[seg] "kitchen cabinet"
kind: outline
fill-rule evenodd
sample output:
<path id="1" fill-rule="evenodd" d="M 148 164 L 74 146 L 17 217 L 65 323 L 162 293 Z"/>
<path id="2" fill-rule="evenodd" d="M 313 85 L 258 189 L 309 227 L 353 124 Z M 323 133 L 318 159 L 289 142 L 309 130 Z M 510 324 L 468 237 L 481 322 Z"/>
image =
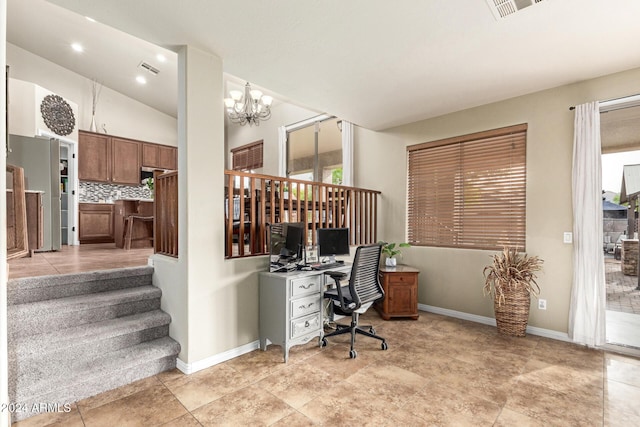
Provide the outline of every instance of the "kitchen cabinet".
<path id="1" fill-rule="evenodd" d="M 79 203 L 79 239 L 81 244 L 88 243 L 114 243 L 114 205 L 107 203 Z"/>
<path id="2" fill-rule="evenodd" d="M 142 167 L 172 170 L 177 170 L 177 148 L 125 138 L 83 131 L 79 131 L 79 148 L 78 159 L 79 179 L 83 181 L 89 181 L 128 185 L 140 185 L 140 171 Z"/>
<path id="3" fill-rule="evenodd" d="M 399 265 L 395 267 L 380 266 L 380 281 L 385 293 L 385 298 L 381 301 L 376 303 L 375 308 L 384 320 L 388 320 L 394 317 L 407 317 L 417 320 L 419 316 L 418 311 L 417 293 L 418 287 L 418 278 L 419 270 L 409 266 L 403 265 Z"/>
<path id="4" fill-rule="evenodd" d="M 142 166 L 145 167 L 169 170 L 177 170 L 177 148 L 175 147 L 149 143 L 142 143 Z"/>
<path id="5" fill-rule="evenodd" d="M 112 160 L 111 179 L 111 183 L 122 184 L 140 185 L 140 167 L 141 169 L 140 143 L 136 141 L 112 137 L 111 140 L 111 156 Z"/>
<path id="6" fill-rule="evenodd" d="M 80 131 L 79 136 L 78 165 L 79 180 L 103 182 L 110 182 L 111 176 L 111 163 L 112 161 L 110 136 L 92 133 Z"/>

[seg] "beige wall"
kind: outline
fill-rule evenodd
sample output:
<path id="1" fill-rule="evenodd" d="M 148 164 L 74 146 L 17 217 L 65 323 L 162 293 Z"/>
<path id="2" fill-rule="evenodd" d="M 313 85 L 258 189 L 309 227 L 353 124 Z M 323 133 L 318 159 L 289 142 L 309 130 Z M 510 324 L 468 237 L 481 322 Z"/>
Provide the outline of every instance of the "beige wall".
<path id="1" fill-rule="evenodd" d="M 545 259 L 544 271 L 539 280 L 542 289 L 541 298 L 547 299 L 548 310 L 542 312 L 535 307 L 531 310 L 530 325 L 560 332 L 567 332 L 572 272 L 572 245 L 563 243 L 563 232 L 572 230 L 571 175 L 574 113 L 568 110 L 570 106 L 593 100 L 603 100 L 640 93 L 640 68 L 629 71 L 552 89 L 419 122 L 381 132 L 358 129 L 356 135 L 356 185 L 382 191 L 380 238 L 392 241 L 404 241 L 406 233 L 406 146 L 418 143 L 528 122 L 527 159 L 527 252 Z M 483 267 L 490 262 L 491 251 L 462 250 L 424 247 L 413 247 L 404 251 L 404 262 L 420 268 L 419 303 L 481 316 L 493 317 L 492 300 L 482 296 Z"/>
<path id="2" fill-rule="evenodd" d="M 177 122 L 176 118 L 169 116 L 108 88 L 103 86 L 96 111 L 96 121 L 101 132 L 101 125 L 104 123 L 109 134 L 167 145 L 177 146 Z M 17 79 L 27 81 L 38 85 L 78 104 L 78 112 L 77 123 L 79 129 L 88 130 L 91 119 L 92 98 L 91 93 L 92 84 L 91 80 L 33 54 L 12 44 L 6 44 L 7 52 L 7 63 L 10 67 L 10 77 Z"/>
<path id="3" fill-rule="evenodd" d="M 227 168 L 232 168 L 231 161 L 230 149 L 238 147 L 261 139 L 264 141 L 263 150 L 263 154 L 264 166 L 261 171 L 256 172 L 275 176 L 279 175 L 278 170 L 278 127 L 292 124 L 318 115 L 319 113 L 288 103 L 280 102 L 272 108 L 272 114 L 269 120 L 261 122 L 259 126 L 254 126 L 246 125 L 242 126 L 231 123 L 227 123 L 226 128 L 226 150 Z"/>

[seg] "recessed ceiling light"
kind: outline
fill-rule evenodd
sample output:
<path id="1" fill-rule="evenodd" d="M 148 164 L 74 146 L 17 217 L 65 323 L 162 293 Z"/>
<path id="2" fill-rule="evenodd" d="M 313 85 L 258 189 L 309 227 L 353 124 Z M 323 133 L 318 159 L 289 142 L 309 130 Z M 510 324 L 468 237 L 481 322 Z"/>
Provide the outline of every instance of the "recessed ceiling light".
<path id="1" fill-rule="evenodd" d="M 160 62 L 164 62 L 166 61 L 166 57 L 162 54 L 157 54 L 156 59 Z"/>
<path id="2" fill-rule="evenodd" d="M 86 19 L 91 22 L 96 22 L 96 20 L 88 16 L 85 16 Z"/>
<path id="3" fill-rule="evenodd" d="M 83 52 L 84 49 L 83 48 L 79 43 L 72 43 L 71 46 L 74 51 L 79 52 Z"/>
<path id="4" fill-rule="evenodd" d="M 146 78 L 144 76 L 140 76 L 140 75 L 136 77 L 136 81 L 140 84 L 146 84 L 147 82 Z"/>

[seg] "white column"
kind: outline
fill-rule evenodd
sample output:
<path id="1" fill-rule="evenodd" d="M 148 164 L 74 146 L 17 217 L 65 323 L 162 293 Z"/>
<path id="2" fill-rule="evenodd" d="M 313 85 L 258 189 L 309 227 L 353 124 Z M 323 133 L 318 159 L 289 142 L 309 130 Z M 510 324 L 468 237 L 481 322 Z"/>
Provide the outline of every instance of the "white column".
<path id="1" fill-rule="evenodd" d="M 179 51 L 179 102 L 178 121 L 179 157 L 179 254 L 186 264 L 185 277 L 187 287 L 188 363 L 204 359 L 220 352 L 220 345 L 226 341 L 225 312 L 234 317 L 237 301 L 228 301 L 224 253 L 224 178 L 224 121 L 222 60 L 215 55 L 187 46 Z"/>

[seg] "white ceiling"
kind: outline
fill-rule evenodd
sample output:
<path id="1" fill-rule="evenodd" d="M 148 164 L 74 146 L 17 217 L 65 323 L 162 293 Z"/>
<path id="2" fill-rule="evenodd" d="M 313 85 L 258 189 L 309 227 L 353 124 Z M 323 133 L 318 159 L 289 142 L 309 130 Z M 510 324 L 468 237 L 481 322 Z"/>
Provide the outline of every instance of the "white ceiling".
<path id="1" fill-rule="evenodd" d="M 241 78 L 305 107 L 335 115 L 365 127 L 378 130 L 500 100 L 640 66 L 640 54 L 635 45 L 640 38 L 640 0 L 546 0 L 499 21 L 495 20 L 485 0 L 405 0 L 393 2 L 386 0 L 263 1 L 161 0 L 50 0 L 167 49 L 187 43 L 221 56 L 225 73 Z M 43 0 L 8 0 L 8 41 L 91 78 L 98 77 L 105 85 L 175 116 L 176 81 L 152 93 L 142 94 L 130 85 L 133 66 L 157 49 L 141 41 L 131 42 L 100 25 L 88 26 L 82 18 L 74 19 Z M 71 38 L 96 43 L 96 51 L 86 51 L 82 61 L 67 51 Z"/>

